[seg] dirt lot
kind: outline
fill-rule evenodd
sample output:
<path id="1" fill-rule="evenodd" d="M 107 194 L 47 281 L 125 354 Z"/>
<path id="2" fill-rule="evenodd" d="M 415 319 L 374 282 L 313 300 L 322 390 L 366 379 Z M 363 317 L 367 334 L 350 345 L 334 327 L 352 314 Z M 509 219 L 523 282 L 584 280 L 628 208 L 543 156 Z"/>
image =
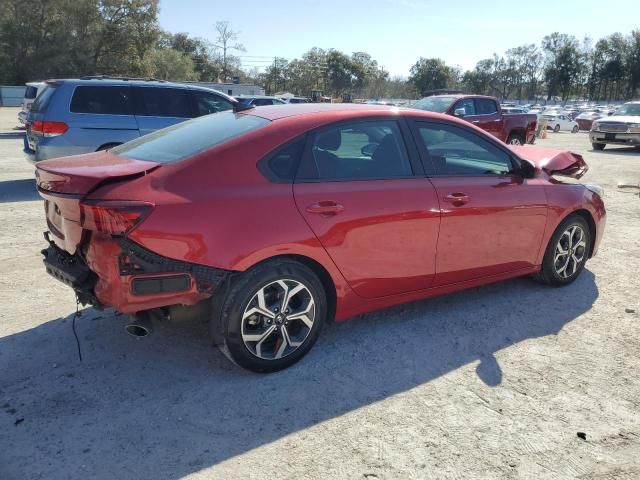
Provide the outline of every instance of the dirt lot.
<path id="1" fill-rule="evenodd" d="M 205 325 L 168 323 L 158 326 L 152 336 L 137 341 L 124 333 L 126 317 L 86 308 L 77 324 L 83 359 L 80 363 L 70 321 L 76 306 L 71 291 L 45 275 L 40 258 L 44 225 L 42 206 L 33 188 L 32 167 L 21 157 L 22 139 L 11 132 L 17 109 L 0 109 L 0 138 L 0 479 L 141 479 L 210 478 L 375 479 L 417 478 L 640 479 L 640 197 L 616 189 L 617 181 L 640 181 L 640 153 L 618 147 L 592 153 L 585 134 L 553 134 L 539 144 L 582 152 L 591 168 L 584 180 L 604 185 L 609 215 L 606 234 L 599 253 L 576 283 L 561 289 L 545 288 L 525 278 L 382 311 L 327 328 L 307 358 L 287 371 L 262 377 L 236 368 L 208 344 Z"/>

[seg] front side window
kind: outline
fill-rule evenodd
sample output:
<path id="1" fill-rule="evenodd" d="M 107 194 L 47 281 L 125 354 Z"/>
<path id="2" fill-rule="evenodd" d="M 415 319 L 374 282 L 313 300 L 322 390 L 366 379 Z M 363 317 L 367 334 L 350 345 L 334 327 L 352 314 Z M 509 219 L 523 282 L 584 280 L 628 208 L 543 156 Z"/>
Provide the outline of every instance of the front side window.
<path id="1" fill-rule="evenodd" d="M 125 157 L 162 163 L 172 163 L 188 157 L 267 125 L 271 122 L 256 116 L 226 112 L 201 117 L 174 125 L 154 132 L 113 148 L 111 152 Z"/>
<path id="2" fill-rule="evenodd" d="M 233 105 L 226 99 L 219 95 L 209 92 L 197 90 L 193 90 L 192 93 L 196 108 L 196 116 L 200 116 L 233 109 Z"/>
<path id="3" fill-rule="evenodd" d="M 427 124 L 421 123 L 418 127 L 421 138 L 432 162 L 436 175 L 453 176 L 459 176 L 502 175 L 512 173 L 513 165 L 509 155 L 488 141 L 474 133 L 462 128 L 450 125 L 438 124 Z"/>
<path id="4" fill-rule="evenodd" d="M 78 86 L 75 90 L 71 101 L 70 110 L 73 113 L 98 114 L 125 115 L 129 115 L 133 114 L 133 106 L 130 86 Z"/>
<path id="5" fill-rule="evenodd" d="M 413 108 L 441 113 L 443 113 L 447 111 L 451 105 L 456 99 L 456 97 L 446 96 L 434 96 L 430 97 L 426 97 L 415 102 L 412 106 Z"/>
<path id="6" fill-rule="evenodd" d="M 310 160 L 298 177 L 302 179 L 339 180 L 381 179 L 405 177 L 413 175 L 405 145 L 397 123 L 393 121 L 370 121 L 344 124 L 328 128 L 314 134 L 311 143 Z"/>
<path id="7" fill-rule="evenodd" d="M 135 88 L 139 103 L 136 114 L 146 116 L 168 117 L 187 118 L 192 117 L 191 103 L 188 90 L 186 89 L 155 87 L 137 87 Z"/>

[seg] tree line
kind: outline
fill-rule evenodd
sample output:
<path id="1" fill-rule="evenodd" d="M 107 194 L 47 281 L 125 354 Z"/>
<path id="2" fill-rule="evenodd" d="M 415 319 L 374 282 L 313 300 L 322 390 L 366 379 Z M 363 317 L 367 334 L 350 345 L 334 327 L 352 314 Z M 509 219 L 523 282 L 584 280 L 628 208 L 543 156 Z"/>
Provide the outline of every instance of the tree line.
<path id="1" fill-rule="evenodd" d="M 523 45 L 479 61 L 473 70 L 465 71 L 438 58 L 420 58 L 411 68 L 409 78 L 392 76 L 370 54 L 363 52 L 345 53 L 335 49 L 313 48 L 298 58 L 290 60 L 276 56 L 264 69 L 242 69 L 244 48 L 240 41 L 240 32 L 235 31 L 228 22 L 219 21 L 212 25 L 213 42 L 184 33 L 171 33 L 162 30 L 158 23 L 158 0 L 0 0 L 0 84 L 20 84 L 34 80 L 104 74 L 183 81 L 227 81 L 240 76 L 240 81 L 260 84 L 269 94 L 286 91 L 307 97 L 314 89 L 336 98 L 348 94 L 355 98 L 416 98 L 429 91 L 440 89 L 457 89 L 472 93 L 490 94 L 505 99 L 565 99 L 574 98 L 620 100 L 637 96 L 640 88 L 640 29 L 625 35 L 615 33 L 594 43 L 589 37 L 580 41 L 570 35 L 553 33 L 543 38 L 540 45 Z"/>

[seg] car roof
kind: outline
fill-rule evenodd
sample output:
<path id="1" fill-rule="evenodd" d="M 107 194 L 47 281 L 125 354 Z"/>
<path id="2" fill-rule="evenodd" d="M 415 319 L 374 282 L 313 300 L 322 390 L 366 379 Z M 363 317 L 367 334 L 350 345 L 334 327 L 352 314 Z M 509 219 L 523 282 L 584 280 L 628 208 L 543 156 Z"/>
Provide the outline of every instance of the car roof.
<path id="1" fill-rule="evenodd" d="M 275 99 L 282 100 L 282 98 L 273 96 L 261 95 L 236 95 L 236 98 L 251 99 Z"/>
<path id="2" fill-rule="evenodd" d="M 116 86 L 125 85 L 152 86 L 182 88 L 201 91 L 214 92 L 233 103 L 235 99 L 221 91 L 201 85 L 187 84 L 183 83 L 152 79 L 136 79 L 114 78 L 103 77 L 99 78 L 58 79 L 50 79 L 44 83 L 67 83 L 75 85 L 95 85 Z"/>
<path id="3" fill-rule="evenodd" d="M 373 116 L 398 115 L 404 116 L 408 115 L 432 118 L 445 118 L 449 121 L 454 121 L 458 119 L 442 114 L 415 109 L 397 107 L 384 105 L 362 104 L 352 104 L 348 103 L 342 104 L 318 103 L 302 103 L 298 104 L 288 104 L 258 107 L 242 112 L 246 114 L 260 117 L 272 121 L 284 118 L 312 115 L 332 117 L 344 113 L 350 118 Z"/>

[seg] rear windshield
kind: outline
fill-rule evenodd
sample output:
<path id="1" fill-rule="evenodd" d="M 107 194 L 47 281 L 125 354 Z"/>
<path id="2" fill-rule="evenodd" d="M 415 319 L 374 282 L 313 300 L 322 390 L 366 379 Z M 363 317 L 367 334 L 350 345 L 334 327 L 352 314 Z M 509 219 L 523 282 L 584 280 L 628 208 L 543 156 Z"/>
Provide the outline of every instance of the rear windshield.
<path id="1" fill-rule="evenodd" d="M 441 113 L 446 112 L 451 105 L 456 99 L 458 97 L 446 97 L 434 96 L 432 97 L 427 97 L 417 101 L 411 106 L 414 108 Z"/>
<path id="2" fill-rule="evenodd" d="M 178 161 L 244 134 L 269 124 L 269 120 L 247 114 L 237 114 L 229 111 L 209 115 L 186 121 L 152 133 L 116 147 L 110 151 L 125 157 L 162 163 L 170 163 Z"/>
<path id="3" fill-rule="evenodd" d="M 24 97 L 28 99 L 32 99 L 36 98 L 37 94 L 37 87 L 33 86 L 27 86 L 25 92 Z"/>
<path id="4" fill-rule="evenodd" d="M 44 112 L 57 87 L 53 85 L 47 85 L 37 97 L 33 104 L 31 108 L 31 112 Z"/>

